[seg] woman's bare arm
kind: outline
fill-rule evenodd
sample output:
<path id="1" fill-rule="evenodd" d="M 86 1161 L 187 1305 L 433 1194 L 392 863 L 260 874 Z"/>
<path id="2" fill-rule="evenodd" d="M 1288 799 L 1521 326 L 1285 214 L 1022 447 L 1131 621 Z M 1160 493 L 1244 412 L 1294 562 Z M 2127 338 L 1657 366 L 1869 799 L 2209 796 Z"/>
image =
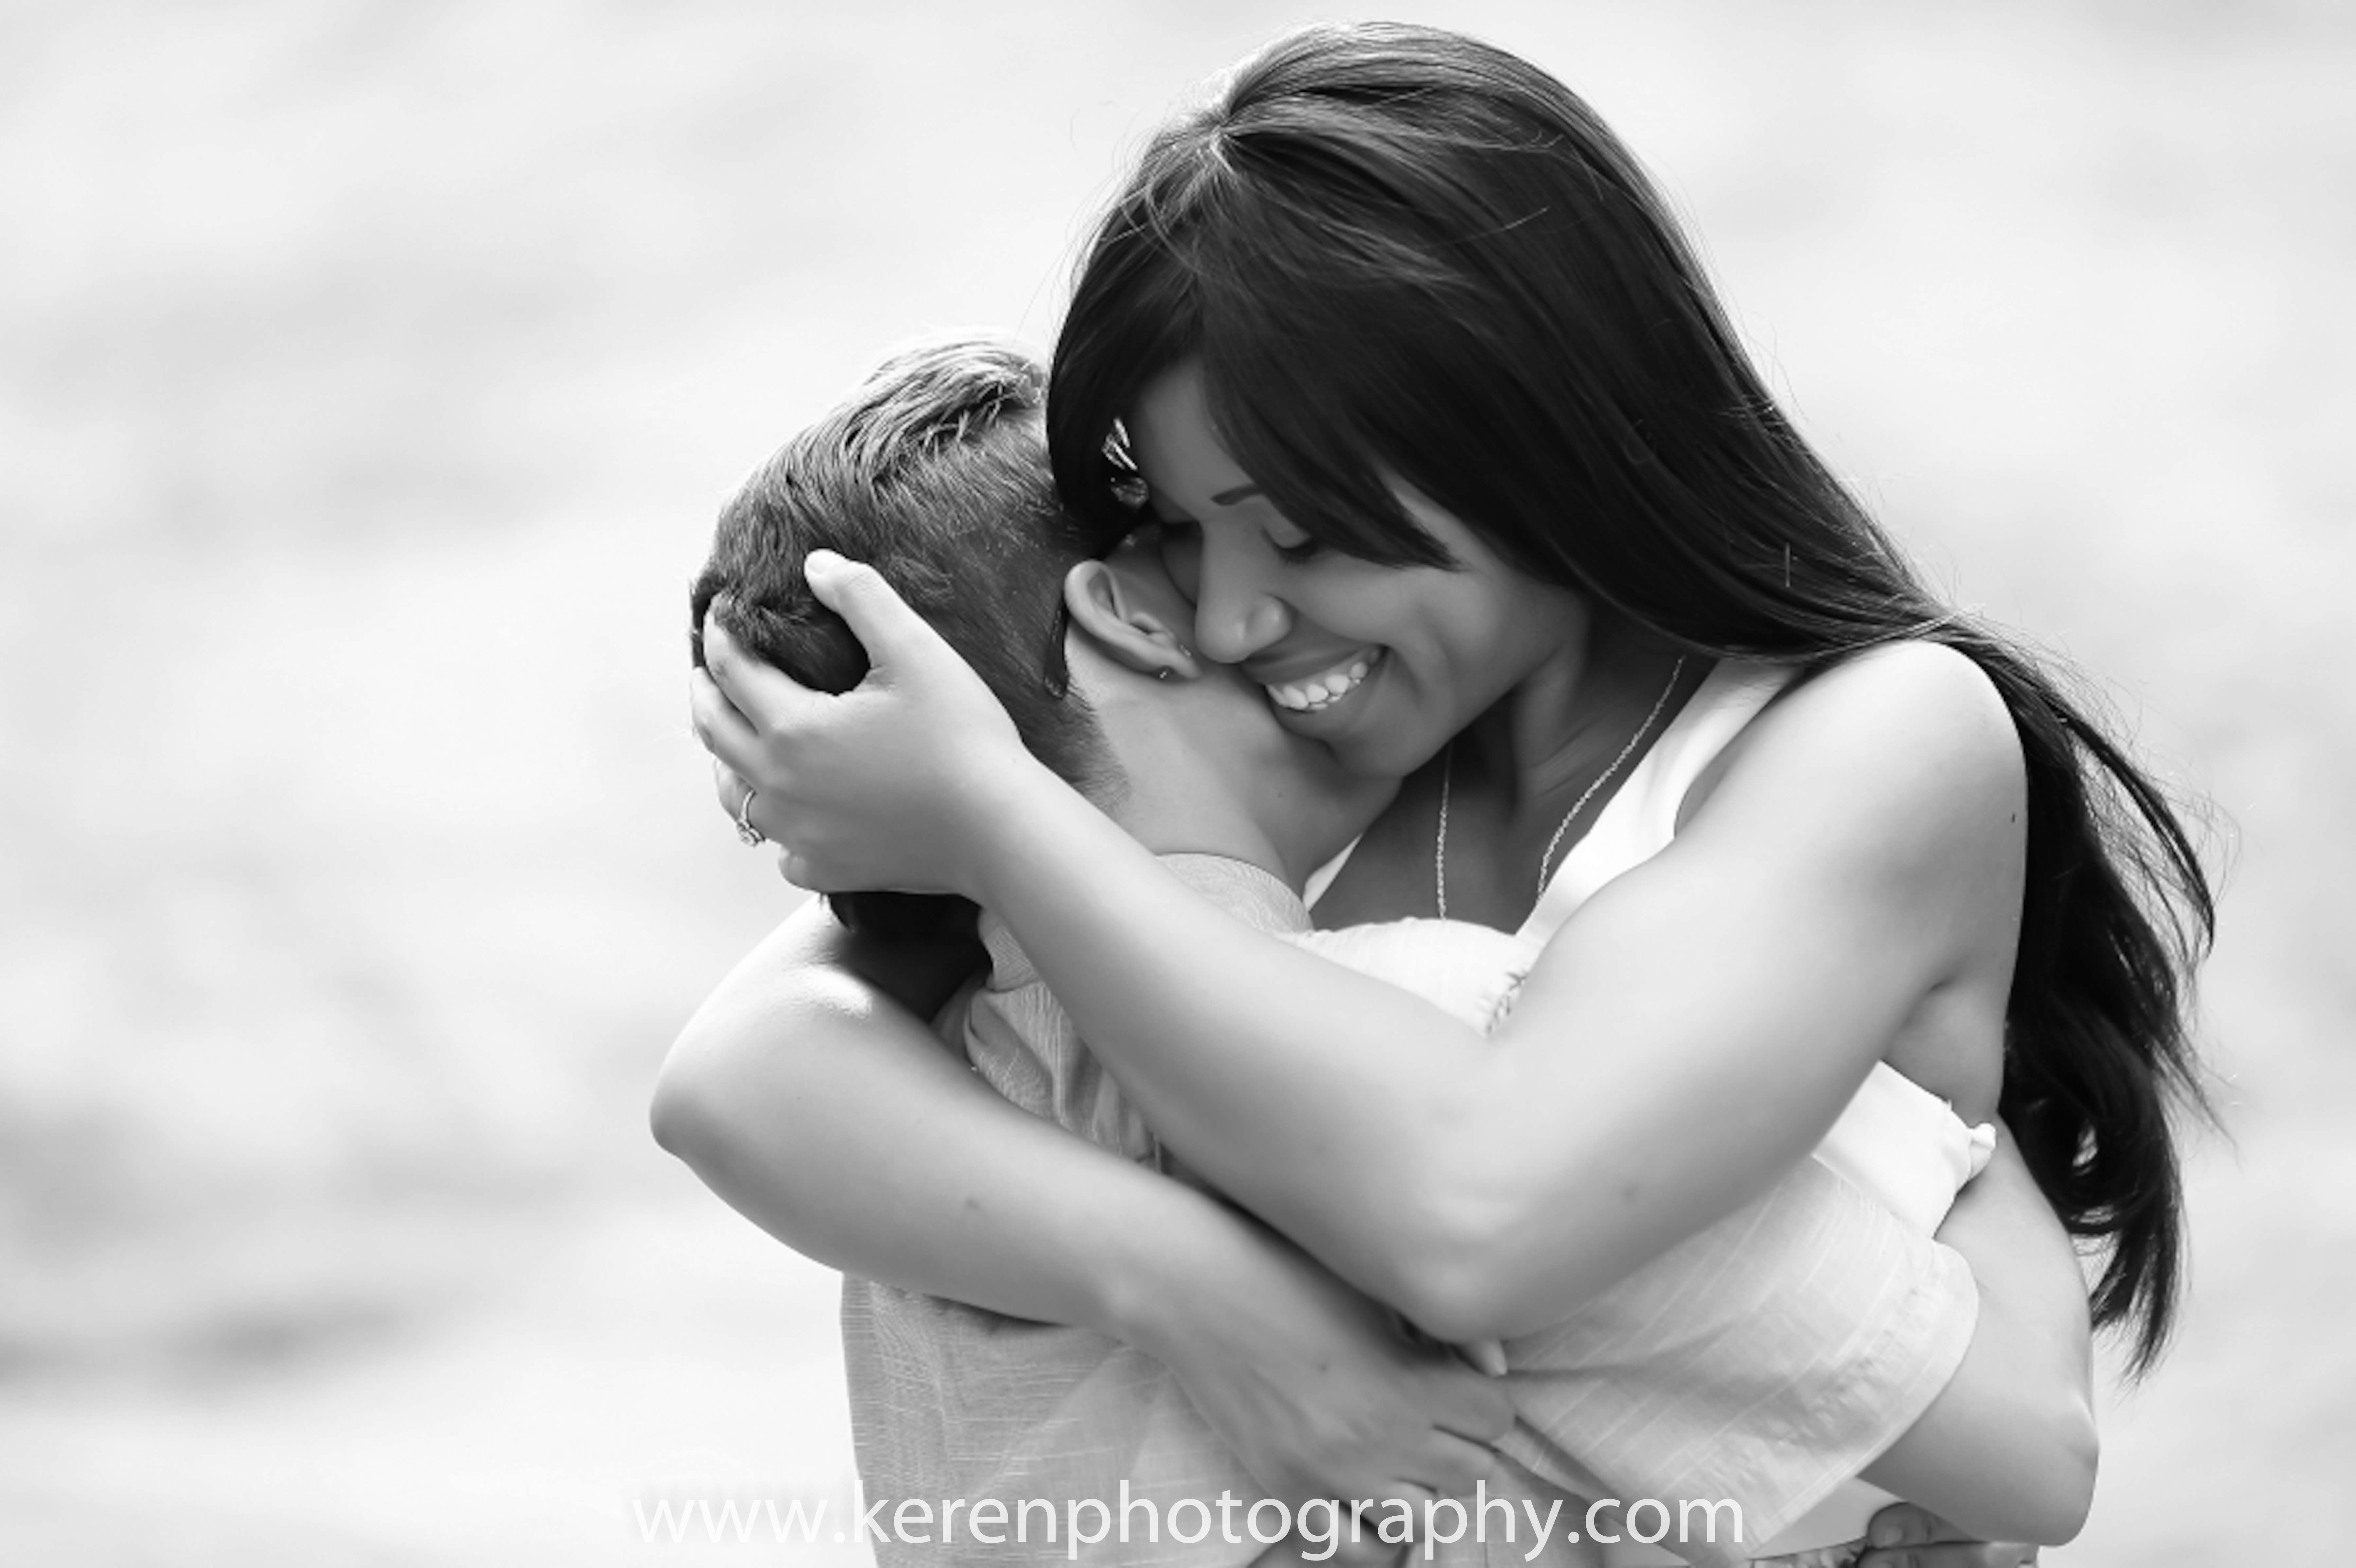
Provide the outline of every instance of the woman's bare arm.
<path id="1" fill-rule="evenodd" d="M 2008 721 L 1980 677 L 1951 656 L 1907 656 L 1832 671 L 1759 720 L 1747 753 L 1666 850 L 1605 887 L 1547 946 L 1503 1027 L 1487 1041 L 1385 986 L 1238 929 L 1166 891 L 1143 906 L 1146 867 L 1111 890 L 1098 845 L 1087 893 L 1067 890 L 1042 851 L 1053 814 L 1012 816 L 980 884 L 1149 1118 L 1190 1160 L 1347 1277 L 1451 1339 L 1534 1330 L 1746 1200 L 1819 1142 L 1871 1065 L 1931 993 L 1957 980 L 1994 937 L 2008 949 L 2018 897 L 2019 760 Z M 1667 1147 L 1707 1148 L 1709 1157 L 1662 1161 Z"/>
<path id="2" fill-rule="evenodd" d="M 1132 1344 L 1167 1364 L 1251 1472 L 1279 1496 L 1408 1496 L 1418 1484 L 1468 1489 L 1512 1413 L 1503 1391 L 1443 1354 L 1408 1343 L 1380 1309 L 1269 1232 L 1215 1200 L 1079 1138 L 1001 1100 L 897 997 L 937 1003 L 962 976 L 963 954 L 863 942 L 843 932 L 813 902 L 734 970 L 686 1028 L 659 1078 L 652 1117 L 658 1139 L 754 1223 L 819 1261 L 879 1280 L 1023 1317 L 1085 1326 Z"/>
<path id="3" fill-rule="evenodd" d="M 1811 1149 L 1916 1008 L 1997 952 L 2008 965 L 2018 902 L 2022 780 L 2017 738 L 1985 676 L 1951 651 L 1915 645 L 1866 655 L 1815 679 L 1753 723 L 1741 758 L 1667 849 L 1604 888 L 1546 949 L 1505 1023 L 1488 1042 L 1424 1001 L 1244 927 L 1188 891 L 1116 827 L 1029 757 L 979 679 L 868 570 L 836 568 L 824 585 L 877 658 L 870 681 L 840 699 L 805 692 L 706 635 L 711 680 L 699 687 L 698 726 L 707 744 L 741 774 L 790 782 L 789 865 L 815 886 L 947 886 L 978 898 L 1010 925 L 1085 1035 L 1163 1137 L 1240 1200 L 1351 1281 L 1448 1340 L 1509 1335 L 1542 1326 L 1747 1199 Z M 1659 1160 L 1668 1147 L 1707 1147 L 1709 1158 Z"/>

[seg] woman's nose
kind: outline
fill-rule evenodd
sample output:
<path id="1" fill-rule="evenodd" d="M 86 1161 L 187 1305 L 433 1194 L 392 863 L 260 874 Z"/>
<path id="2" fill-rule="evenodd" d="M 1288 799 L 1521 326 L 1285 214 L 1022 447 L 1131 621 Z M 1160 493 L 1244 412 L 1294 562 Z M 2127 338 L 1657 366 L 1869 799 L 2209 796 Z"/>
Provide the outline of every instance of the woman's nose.
<path id="1" fill-rule="evenodd" d="M 1196 649 L 1217 663 L 1239 663 L 1282 639 L 1290 631 L 1292 615 L 1287 603 L 1241 574 L 1217 571 L 1206 560 L 1199 587 L 1196 609 Z"/>

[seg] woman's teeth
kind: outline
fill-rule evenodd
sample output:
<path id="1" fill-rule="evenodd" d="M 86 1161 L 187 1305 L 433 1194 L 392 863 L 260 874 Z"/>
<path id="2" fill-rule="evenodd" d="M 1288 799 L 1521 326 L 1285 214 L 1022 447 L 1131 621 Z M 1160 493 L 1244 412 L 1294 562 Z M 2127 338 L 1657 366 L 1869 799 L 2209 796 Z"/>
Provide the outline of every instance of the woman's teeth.
<path id="1" fill-rule="evenodd" d="M 1266 687 L 1270 698 L 1280 707 L 1294 712 L 1313 713 L 1331 707 L 1353 691 L 1381 660 L 1381 651 L 1355 655 L 1348 661 L 1301 679 Z"/>

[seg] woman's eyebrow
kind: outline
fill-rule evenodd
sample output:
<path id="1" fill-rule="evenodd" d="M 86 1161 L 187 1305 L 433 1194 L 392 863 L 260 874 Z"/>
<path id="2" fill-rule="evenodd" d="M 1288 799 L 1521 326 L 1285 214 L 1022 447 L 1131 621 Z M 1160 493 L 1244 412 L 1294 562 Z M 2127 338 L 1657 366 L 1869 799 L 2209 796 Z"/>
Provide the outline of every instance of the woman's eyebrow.
<path id="1" fill-rule="evenodd" d="M 1259 485 L 1248 484 L 1213 494 L 1209 498 L 1214 505 L 1223 507 L 1231 506 L 1242 500 L 1259 496 L 1263 493 Z"/>

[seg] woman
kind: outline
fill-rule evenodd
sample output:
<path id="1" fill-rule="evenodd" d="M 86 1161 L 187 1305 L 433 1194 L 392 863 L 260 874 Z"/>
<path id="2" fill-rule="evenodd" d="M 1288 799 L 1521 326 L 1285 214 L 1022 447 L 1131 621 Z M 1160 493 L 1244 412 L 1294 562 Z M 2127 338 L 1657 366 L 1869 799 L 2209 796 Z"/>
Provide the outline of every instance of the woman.
<path id="1" fill-rule="evenodd" d="M 1215 106 L 1159 137 L 1089 256 L 1057 354 L 1050 432 L 1066 499 L 1113 535 L 1158 518 L 1197 603 L 1196 647 L 1263 682 L 1285 721 L 1354 768 L 1406 781 L 1319 907 L 1321 923 L 1446 912 L 1510 930 L 1524 924 L 1624 777 L 1720 663 L 1778 668 L 1782 693 L 1675 802 L 1674 839 L 1560 923 L 1494 1046 L 1217 921 L 1042 778 L 956 663 L 856 573 L 841 588 L 880 674 L 851 699 L 798 702 L 750 682 L 699 693 L 699 731 L 757 795 L 746 809 L 804 885 L 948 887 L 1003 917 L 1156 1126 L 1198 1167 L 1350 1281 L 1449 1337 L 1509 1332 L 1548 1319 L 1735 1204 L 1813 1145 L 1872 1060 L 1900 1051 L 1978 1071 L 2044 1192 L 2070 1225 L 2109 1243 L 2094 1317 L 2136 1326 L 2138 1365 L 2163 1342 L 2174 1288 L 2179 1201 L 2164 1102 L 2190 1077 L 2177 996 L 2190 953 L 2146 908 L 2170 895 L 2205 933 L 2209 897 L 2181 830 L 2142 775 L 2021 655 L 1934 602 L 1773 409 L 1642 176 L 1581 103 L 1526 63 L 1443 33 L 1362 27 L 1297 35 L 1245 67 Z M 1229 1327 L 1198 1299 L 1138 1303 L 1138 1259 L 1091 1271 L 1118 1222 L 1083 1199 L 1066 1232 L 992 1264 L 941 1198 L 998 1175 L 911 1175 L 901 1241 L 859 1240 L 762 1159 L 703 1094 L 703 1160 L 783 1232 L 1005 1310 L 1099 1323 L 1172 1360 L 1215 1422 L 1280 1474 L 1316 1379 L 1259 1349 L 1196 1342 Z M 1422 1429 L 1352 1375 L 1337 1406 L 1398 1434 L 1360 1464 L 1447 1482 L 1450 1444 L 1493 1435 L 1497 1413 L 1438 1366 L 1358 1338 L 1354 1357 L 1423 1381 L 1457 1408 Z M 1184 1241 L 1265 1275 L 1283 1263 L 1172 1212 Z M 739 1090 L 763 1083 L 748 1051 L 709 1044 L 691 1053 Z M 797 981 L 810 1008 L 838 997 L 905 1031 L 828 969 Z M 1348 1308 L 1290 1275 L 1301 1325 L 1337 1329 Z M 807 1097 L 831 1065 L 805 1060 L 768 1088 Z M 980 1138 L 986 1116 L 967 1105 L 938 1125 Z M 902 998 L 929 1000 L 902 955 Z M 1703 1136 L 1711 1158 L 1666 1160 Z"/>

